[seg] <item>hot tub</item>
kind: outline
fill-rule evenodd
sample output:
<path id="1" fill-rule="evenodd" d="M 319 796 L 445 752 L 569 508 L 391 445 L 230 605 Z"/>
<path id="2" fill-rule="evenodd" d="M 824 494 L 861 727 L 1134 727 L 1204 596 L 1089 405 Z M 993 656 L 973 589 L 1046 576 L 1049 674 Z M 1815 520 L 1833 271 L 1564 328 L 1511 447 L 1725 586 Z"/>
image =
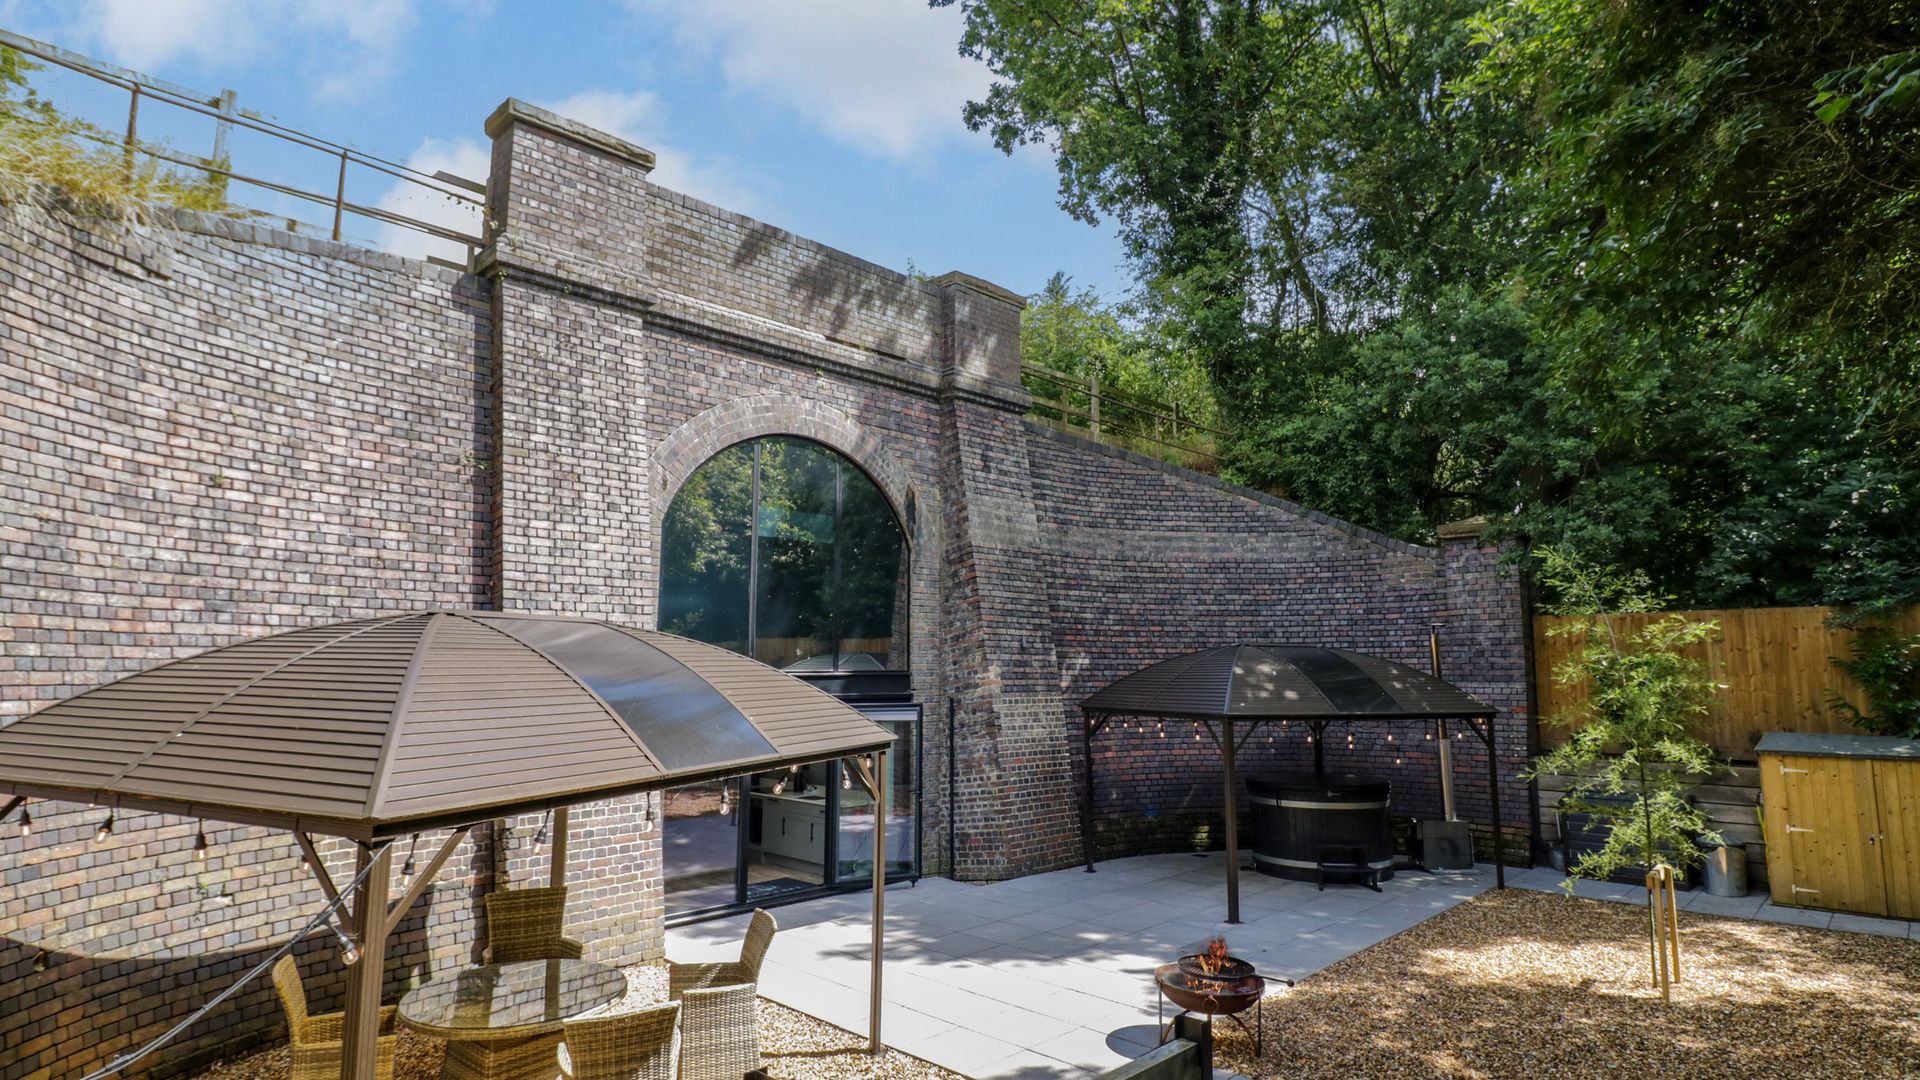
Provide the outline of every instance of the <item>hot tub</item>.
<path id="1" fill-rule="evenodd" d="M 1248 778 L 1246 782 L 1252 805 L 1252 854 L 1255 868 L 1271 875 L 1300 880 L 1315 880 L 1323 848 L 1336 847 L 1361 850 L 1366 865 L 1378 871 L 1381 881 L 1393 876 L 1394 857 L 1389 812 L 1390 783 L 1383 779 L 1350 774 L 1299 772 Z"/>

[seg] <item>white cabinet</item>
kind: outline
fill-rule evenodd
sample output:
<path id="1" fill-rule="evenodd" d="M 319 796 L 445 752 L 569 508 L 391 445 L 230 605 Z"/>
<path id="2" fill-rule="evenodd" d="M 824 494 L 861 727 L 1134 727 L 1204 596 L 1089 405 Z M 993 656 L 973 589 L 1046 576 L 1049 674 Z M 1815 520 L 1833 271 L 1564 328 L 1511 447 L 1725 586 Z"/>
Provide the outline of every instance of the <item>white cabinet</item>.
<path id="1" fill-rule="evenodd" d="M 762 818 L 760 850 L 763 855 L 816 865 L 824 862 L 826 830 L 824 801 L 757 794 L 752 797 L 762 802 Z"/>

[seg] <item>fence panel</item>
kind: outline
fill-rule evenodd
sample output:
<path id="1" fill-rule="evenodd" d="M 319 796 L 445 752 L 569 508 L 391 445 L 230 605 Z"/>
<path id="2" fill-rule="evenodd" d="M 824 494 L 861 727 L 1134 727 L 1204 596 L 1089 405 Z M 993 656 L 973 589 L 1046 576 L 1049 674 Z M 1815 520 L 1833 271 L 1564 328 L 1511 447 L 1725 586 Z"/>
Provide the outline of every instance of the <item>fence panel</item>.
<path id="1" fill-rule="evenodd" d="M 1868 704 L 1860 687 L 1828 658 L 1849 657 L 1856 632 L 1825 625 L 1834 609 L 1827 607 L 1791 607 L 1681 612 L 1689 618 L 1718 620 L 1721 628 L 1718 638 L 1688 651 L 1705 662 L 1724 688 L 1717 693 L 1712 712 L 1702 730 L 1702 737 L 1728 758 L 1750 759 L 1760 733 L 1769 731 L 1857 733 L 1828 706 L 1829 688 L 1863 709 Z M 1581 622 L 1580 616 L 1541 616 L 1533 620 L 1539 714 L 1545 722 L 1585 700 L 1585 685 L 1561 686 L 1555 678 L 1555 669 L 1575 652 L 1578 638 L 1548 633 L 1552 628 Z M 1611 616 L 1617 631 L 1628 635 L 1665 614 Z M 1891 621 L 1905 634 L 1920 633 L 1920 605 L 1906 609 Z M 1541 741 L 1548 747 L 1565 742 L 1566 729 L 1542 722 Z"/>

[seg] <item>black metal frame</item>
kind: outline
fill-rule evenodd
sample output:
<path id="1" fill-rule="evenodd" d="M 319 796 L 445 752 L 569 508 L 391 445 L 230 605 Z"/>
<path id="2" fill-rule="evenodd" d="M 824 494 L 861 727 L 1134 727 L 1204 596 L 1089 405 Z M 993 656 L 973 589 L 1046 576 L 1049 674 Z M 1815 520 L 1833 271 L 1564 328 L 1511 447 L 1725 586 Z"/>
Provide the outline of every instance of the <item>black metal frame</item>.
<path id="1" fill-rule="evenodd" d="M 1186 717 L 1201 725 L 1222 751 L 1224 795 L 1223 809 L 1228 885 L 1227 924 L 1239 924 L 1239 916 L 1236 755 L 1239 748 L 1258 726 L 1280 718 L 1244 718 L 1237 722 L 1244 729 L 1238 737 L 1234 737 L 1235 718 L 1221 716 L 1213 718 Z M 1083 783 L 1081 814 L 1083 856 L 1086 872 L 1095 873 L 1094 737 L 1116 714 L 1095 712 L 1085 714 L 1082 721 Z M 1499 786 L 1498 754 L 1493 715 L 1462 718 L 1487 749 L 1491 801 L 1492 853 L 1497 889 L 1505 889 L 1503 819 Z M 1323 772 L 1325 728 L 1337 719 L 1348 723 L 1394 721 L 1405 718 L 1354 716 L 1334 718 L 1288 717 L 1303 720 L 1313 728 L 1316 772 Z M 1214 722 L 1224 725 L 1226 738 L 1213 730 Z M 1427 721 L 1441 724 L 1440 737 L 1445 738 L 1444 720 Z"/>

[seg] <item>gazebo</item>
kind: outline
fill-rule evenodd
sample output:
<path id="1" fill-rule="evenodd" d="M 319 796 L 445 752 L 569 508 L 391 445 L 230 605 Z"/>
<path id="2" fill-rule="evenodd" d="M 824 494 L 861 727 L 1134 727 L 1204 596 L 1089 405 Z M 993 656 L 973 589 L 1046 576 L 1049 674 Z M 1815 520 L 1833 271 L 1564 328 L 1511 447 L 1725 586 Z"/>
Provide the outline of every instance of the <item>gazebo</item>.
<path id="1" fill-rule="evenodd" d="M 1440 723 L 1444 792 L 1451 813 L 1451 783 L 1445 724 L 1449 720 L 1464 720 L 1488 748 L 1496 884 L 1504 889 L 1504 870 L 1500 858 L 1501 815 L 1493 724 L 1497 709 L 1438 677 L 1369 654 L 1316 646 L 1281 644 L 1236 644 L 1174 656 L 1120 678 L 1082 701 L 1083 735 L 1082 835 L 1087 872 L 1094 872 L 1094 738 L 1111 718 L 1123 716 L 1193 720 L 1201 725 L 1221 750 L 1224 782 L 1224 826 L 1227 861 L 1227 923 L 1239 923 L 1239 887 L 1236 754 L 1248 736 L 1263 723 L 1300 720 L 1312 730 L 1316 772 L 1323 772 L 1325 728 L 1331 723 L 1421 720 Z"/>
<path id="2" fill-rule="evenodd" d="M 877 830 L 884 830 L 885 801 L 880 788 L 893 735 L 828 694 L 748 658 L 683 638 L 582 618 L 450 609 L 336 623 L 241 642 L 147 670 L 44 708 L 0 730 L 0 795 L 12 795 L 0 818 L 28 797 L 84 802 L 292 831 L 330 904 L 352 903 L 348 929 L 364 958 L 349 972 L 342 1073 L 349 1080 L 372 1078 L 387 939 L 473 824 L 498 817 L 553 811 L 553 884 L 563 882 L 569 805 L 780 767 L 842 758 L 875 799 Z M 393 841 L 439 827 L 454 831 L 395 903 L 388 898 Z M 884 860 L 874 859 L 870 1047 L 879 1052 Z M 345 837 L 356 844 L 355 883 L 345 898 L 314 851 L 314 835 Z"/>

